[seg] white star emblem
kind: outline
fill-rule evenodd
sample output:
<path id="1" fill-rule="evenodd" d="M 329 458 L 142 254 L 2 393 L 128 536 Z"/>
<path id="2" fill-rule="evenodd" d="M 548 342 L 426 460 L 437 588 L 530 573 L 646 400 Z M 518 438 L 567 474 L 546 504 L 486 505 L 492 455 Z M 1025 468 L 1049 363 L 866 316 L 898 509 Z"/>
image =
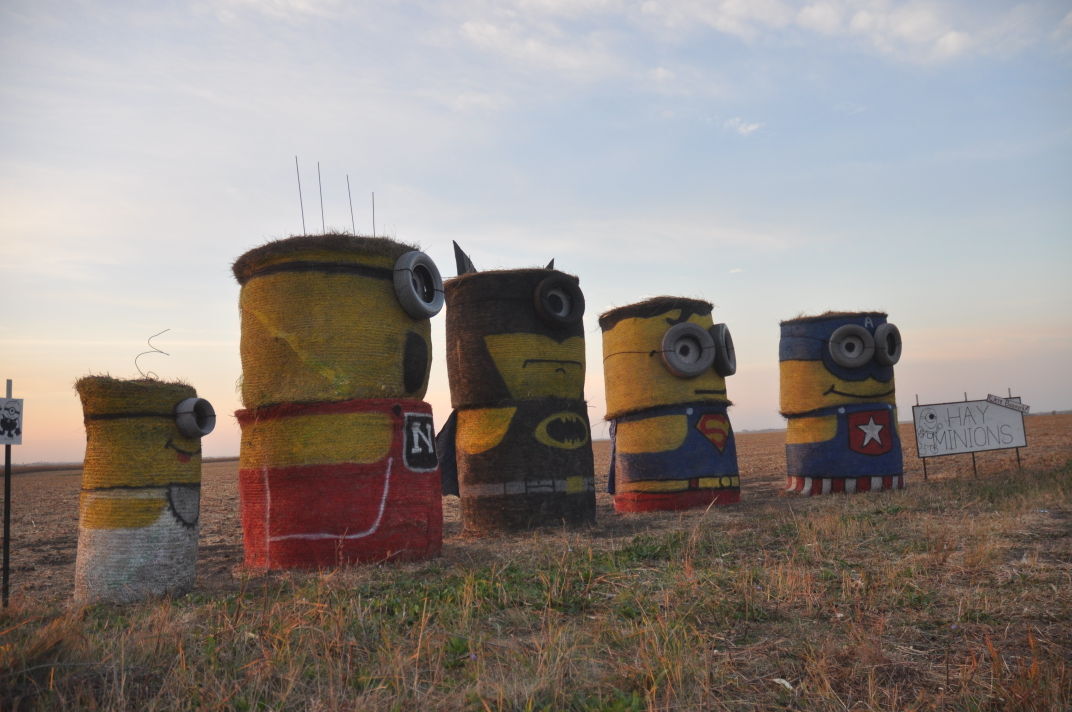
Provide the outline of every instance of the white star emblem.
<path id="1" fill-rule="evenodd" d="M 883 425 L 875 423 L 873 417 L 869 417 L 868 424 L 857 426 L 865 435 L 862 447 L 866 447 L 872 440 L 877 441 L 880 446 L 883 445 L 880 434 L 883 428 Z"/>

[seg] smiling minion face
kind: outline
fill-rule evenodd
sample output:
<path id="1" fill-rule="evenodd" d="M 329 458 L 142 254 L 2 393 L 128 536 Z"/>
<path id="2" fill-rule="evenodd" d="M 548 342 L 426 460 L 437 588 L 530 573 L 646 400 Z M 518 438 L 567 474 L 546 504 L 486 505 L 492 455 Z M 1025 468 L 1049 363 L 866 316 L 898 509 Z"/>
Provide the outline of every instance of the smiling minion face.
<path id="1" fill-rule="evenodd" d="M 453 336 L 448 341 L 447 365 L 453 406 L 457 408 L 494 405 L 520 400 L 551 398 L 574 400 L 583 398 L 585 363 L 583 324 L 584 300 L 577 278 L 551 269 L 520 269 L 465 274 L 447 282 L 447 332 Z"/>
<path id="2" fill-rule="evenodd" d="M 424 398 L 431 364 L 430 318 L 443 307 L 443 284 L 433 260 L 411 246 L 383 238 L 330 234 L 294 237 L 273 242 L 247 252 L 234 263 L 233 272 L 241 285 L 240 308 L 242 323 L 243 402 L 248 408 L 287 402 L 332 401 L 360 398 Z"/>
<path id="3" fill-rule="evenodd" d="M 732 338 L 724 324 L 714 324 L 711 316 L 712 304 L 705 301 L 673 297 L 659 297 L 609 311 L 601 316 L 599 322 L 603 332 L 603 347 L 608 419 L 657 406 L 686 403 L 728 403 L 725 378 L 737 370 Z"/>
<path id="4" fill-rule="evenodd" d="M 879 312 L 832 312 L 817 316 L 793 319 L 781 323 L 780 358 L 780 411 L 787 416 L 803 414 L 829 407 L 865 403 L 895 404 L 895 395 L 893 366 L 900 358 L 902 346 L 900 333 L 896 326 L 887 322 L 887 314 Z"/>

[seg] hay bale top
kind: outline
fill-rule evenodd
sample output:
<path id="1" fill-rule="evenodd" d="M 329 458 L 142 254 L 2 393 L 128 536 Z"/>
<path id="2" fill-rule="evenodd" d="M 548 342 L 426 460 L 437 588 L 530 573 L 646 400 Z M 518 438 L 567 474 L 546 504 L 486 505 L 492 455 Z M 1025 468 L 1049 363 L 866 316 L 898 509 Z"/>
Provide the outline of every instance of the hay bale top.
<path id="1" fill-rule="evenodd" d="M 177 381 L 171 382 L 152 379 L 141 379 L 125 380 L 102 375 L 82 377 L 74 385 L 81 399 L 85 414 L 160 413 L 170 413 L 176 404 L 185 399 L 196 396 L 196 390 L 189 384 Z"/>
<path id="2" fill-rule="evenodd" d="M 245 253 L 234 262 L 232 270 L 239 283 L 244 285 L 259 269 L 269 264 L 290 258 L 329 259 L 332 253 L 338 256 L 381 258 L 385 263 L 393 265 L 394 261 L 407 252 L 417 250 L 416 246 L 403 243 L 384 237 L 359 236 L 342 233 L 329 233 L 321 235 L 303 235 L 274 240 Z"/>
<path id="3" fill-rule="evenodd" d="M 712 303 L 702 300 L 681 297 L 659 296 L 633 304 L 615 308 L 605 312 L 597 319 L 603 332 L 611 329 L 624 319 L 633 318 L 639 318 L 644 319 L 654 317 L 672 311 L 680 311 L 687 315 L 697 314 L 702 316 L 710 314 L 713 308 Z"/>
<path id="4" fill-rule="evenodd" d="M 869 317 L 885 319 L 888 315 L 884 312 L 878 311 L 836 311 L 830 310 L 817 315 L 803 315 L 787 320 L 781 321 L 780 325 L 814 322 L 837 318 L 856 317 Z"/>
<path id="5" fill-rule="evenodd" d="M 462 274 L 446 280 L 445 285 L 456 286 L 469 281 L 482 281 L 507 283 L 520 281 L 533 280 L 537 283 L 544 278 L 553 274 L 563 274 L 579 282 L 579 278 L 552 268 L 534 267 L 536 268 L 525 268 L 494 270 L 484 270 Z"/>

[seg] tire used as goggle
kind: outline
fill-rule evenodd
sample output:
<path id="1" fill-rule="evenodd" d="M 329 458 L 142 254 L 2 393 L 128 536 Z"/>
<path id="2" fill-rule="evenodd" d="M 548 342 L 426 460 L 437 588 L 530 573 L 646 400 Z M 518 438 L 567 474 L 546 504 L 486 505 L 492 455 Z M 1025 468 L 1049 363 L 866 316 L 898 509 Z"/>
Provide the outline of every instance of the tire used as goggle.
<path id="1" fill-rule="evenodd" d="M 393 269 L 393 279 L 395 291 L 399 302 L 408 315 L 415 319 L 426 319 L 432 317 L 442 309 L 444 302 L 444 295 L 442 278 L 433 260 L 423 252 L 410 251 L 398 258 Z"/>
<path id="2" fill-rule="evenodd" d="M 174 413 L 176 425 L 183 436 L 191 438 L 199 438 L 207 435 L 213 431 L 216 421 L 216 416 L 213 406 L 205 398 L 191 397 L 181 401 L 175 406 Z"/>
<path id="3" fill-rule="evenodd" d="M 537 286 L 534 295 L 534 306 L 539 317 L 552 325 L 558 324 L 562 325 L 578 323 L 583 315 L 585 307 L 584 296 L 575 280 L 565 275 L 552 275 L 542 280 Z"/>

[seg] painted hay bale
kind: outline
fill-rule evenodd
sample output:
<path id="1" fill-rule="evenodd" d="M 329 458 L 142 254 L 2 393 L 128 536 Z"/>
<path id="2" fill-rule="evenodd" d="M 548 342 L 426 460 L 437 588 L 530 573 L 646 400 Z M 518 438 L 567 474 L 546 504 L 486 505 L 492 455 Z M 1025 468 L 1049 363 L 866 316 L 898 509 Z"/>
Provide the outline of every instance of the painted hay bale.
<path id="1" fill-rule="evenodd" d="M 713 323 L 711 302 L 675 297 L 659 297 L 607 311 L 598 319 L 603 333 L 604 376 L 608 411 L 606 417 L 611 425 L 612 450 L 609 486 L 617 512 L 672 510 L 730 504 L 740 501 L 740 483 L 734 436 L 728 415 L 726 379 L 736 371 L 735 351 L 727 326 Z"/>
<path id="2" fill-rule="evenodd" d="M 446 442 L 442 457 L 451 461 L 445 465 L 444 491 L 459 493 L 465 531 L 479 533 L 526 529 L 543 525 L 576 525 L 595 522 L 594 469 L 587 406 L 583 398 L 585 363 L 583 316 L 584 300 L 577 278 L 549 268 L 467 273 L 446 283 L 447 320 L 446 325 L 448 377 L 455 414 L 439 439 Z"/>
<path id="3" fill-rule="evenodd" d="M 442 513 L 431 410 L 423 400 L 431 362 L 430 319 L 443 306 L 443 284 L 433 260 L 412 247 L 388 239 L 332 234 L 284 239 L 247 252 L 234 263 L 234 274 L 242 286 L 240 298 L 244 409 L 236 414 L 243 429 L 239 483 L 246 563 L 255 568 L 320 568 L 360 562 L 423 558 L 436 555 L 441 549 Z"/>
<path id="4" fill-rule="evenodd" d="M 806 495 L 896 489 L 905 487 L 901 446 L 898 432 L 893 367 L 900 358 L 902 347 L 900 332 L 882 312 L 830 312 L 817 316 L 806 316 L 781 322 L 780 359 L 780 411 L 788 419 L 786 440 L 787 490 Z"/>
<path id="5" fill-rule="evenodd" d="M 442 539 L 442 503 L 431 407 L 423 401 L 375 399 L 308 404 L 287 404 L 237 412 L 242 438 L 239 482 L 246 565 L 269 569 L 334 567 L 352 563 L 423 559 L 439 555 Z"/>
<path id="6" fill-rule="evenodd" d="M 131 602 L 154 596 L 181 594 L 191 589 L 195 582 L 201 471 L 201 437 L 212 430 L 216 418 L 211 406 L 190 385 L 152 380 L 122 380 L 93 375 L 79 380 L 75 385 L 82 402 L 87 439 L 80 498 L 79 529 L 75 571 L 74 599 L 79 602 Z"/>
<path id="7" fill-rule="evenodd" d="M 442 283 L 433 261 L 413 247 L 384 238 L 331 234 L 293 237 L 272 242 L 245 253 L 234 264 L 233 271 L 240 284 L 242 403 L 247 409 L 282 403 L 381 398 L 423 399 L 431 363 L 430 319 L 442 306 Z"/>

